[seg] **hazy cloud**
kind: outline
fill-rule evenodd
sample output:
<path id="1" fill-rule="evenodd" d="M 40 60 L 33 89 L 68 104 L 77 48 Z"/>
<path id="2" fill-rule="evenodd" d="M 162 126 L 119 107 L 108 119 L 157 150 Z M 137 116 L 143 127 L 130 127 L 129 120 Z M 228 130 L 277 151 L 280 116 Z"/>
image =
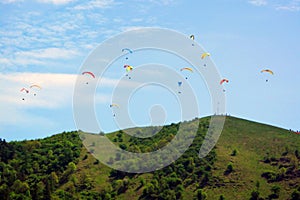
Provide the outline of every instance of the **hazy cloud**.
<path id="1" fill-rule="evenodd" d="M 249 0 L 248 2 L 253 5 L 258 6 L 262 6 L 267 5 L 267 0 Z"/>

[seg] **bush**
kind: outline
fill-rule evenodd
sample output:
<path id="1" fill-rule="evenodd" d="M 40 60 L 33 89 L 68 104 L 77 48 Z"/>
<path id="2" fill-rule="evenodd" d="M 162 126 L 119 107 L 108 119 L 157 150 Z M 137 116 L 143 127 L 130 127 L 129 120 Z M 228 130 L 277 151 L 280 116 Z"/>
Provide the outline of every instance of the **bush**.
<path id="1" fill-rule="evenodd" d="M 294 190 L 292 194 L 291 195 L 291 200 L 299 200 L 300 198 L 300 186 L 298 189 Z"/>
<path id="2" fill-rule="evenodd" d="M 87 153 L 83 158 L 82 160 L 86 160 L 88 157 Z"/>
<path id="3" fill-rule="evenodd" d="M 259 200 L 259 192 L 255 190 L 251 192 L 251 196 L 250 200 Z"/>
<path id="4" fill-rule="evenodd" d="M 238 152 L 236 149 L 234 149 L 231 154 L 231 156 L 236 156 Z"/>
<path id="5" fill-rule="evenodd" d="M 204 200 L 207 199 L 207 195 L 202 189 L 198 189 L 196 192 L 196 199 L 200 200 Z"/>
<path id="6" fill-rule="evenodd" d="M 233 172 L 233 167 L 232 163 L 229 163 L 227 166 L 226 171 L 223 173 L 226 175 L 231 174 L 229 173 Z"/>
<path id="7" fill-rule="evenodd" d="M 268 182 L 272 182 L 279 181 L 279 177 L 278 174 L 273 171 L 267 171 L 265 172 L 260 176 L 268 180 Z"/>

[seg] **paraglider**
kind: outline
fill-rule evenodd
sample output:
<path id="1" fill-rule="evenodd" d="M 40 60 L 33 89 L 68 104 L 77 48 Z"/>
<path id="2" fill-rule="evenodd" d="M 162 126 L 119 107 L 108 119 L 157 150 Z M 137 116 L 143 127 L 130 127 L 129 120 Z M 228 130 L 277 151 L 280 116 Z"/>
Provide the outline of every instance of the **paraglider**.
<path id="1" fill-rule="evenodd" d="M 229 80 L 224 78 L 224 80 L 223 78 L 220 82 L 220 84 L 221 86 L 224 82 L 228 83 L 229 81 Z"/>
<path id="2" fill-rule="evenodd" d="M 31 89 L 34 88 L 42 89 L 41 86 L 35 84 L 30 86 Z M 34 93 L 34 96 L 36 96 L 36 93 Z"/>
<path id="3" fill-rule="evenodd" d="M 190 35 L 190 39 L 193 40 L 195 39 L 194 35 Z M 192 46 L 194 46 L 194 43 L 192 43 Z"/>
<path id="4" fill-rule="evenodd" d="M 126 72 L 129 72 L 133 70 L 133 67 L 129 65 L 124 65 L 124 67 L 126 70 Z"/>
<path id="5" fill-rule="evenodd" d="M 206 52 L 201 55 L 201 59 L 203 59 L 207 57 L 208 56 L 210 56 L 210 53 Z"/>
<path id="6" fill-rule="evenodd" d="M 260 71 L 262 72 L 260 73 L 268 73 L 272 75 L 274 75 L 274 72 L 272 70 L 268 69 L 264 69 Z M 266 79 L 266 82 L 268 82 L 268 79 Z"/>
<path id="7" fill-rule="evenodd" d="M 23 88 L 19 91 L 21 92 L 26 91 L 24 92 L 29 93 L 29 90 L 25 88 Z"/>
<path id="8" fill-rule="evenodd" d="M 193 72 L 192 68 L 187 67 L 185 68 L 181 68 L 180 71 L 187 70 Z"/>
<path id="9" fill-rule="evenodd" d="M 186 67 L 185 68 L 181 68 L 180 71 L 185 71 L 186 70 L 192 72 L 193 72 L 192 68 Z M 184 79 L 189 79 L 187 77 Z"/>
<path id="10" fill-rule="evenodd" d="M 119 105 L 114 103 L 113 103 L 109 105 L 111 106 L 109 107 L 115 107 L 119 108 Z"/>
<path id="11" fill-rule="evenodd" d="M 178 81 L 178 87 L 181 87 L 182 83 L 182 81 Z M 181 94 L 181 91 L 178 91 L 179 94 Z"/>
<path id="12" fill-rule="evenodd" d="M 133 70 L 133 67 L 129 65 L 124 65 L 124 69 L 125 68 L 127 73 L 126 76 L 128 76 L 128 73 Z M 131 79 L 131 77 L 128 78 Z"/>
<path id="13" fill-rule="evenodd" d="M 274 75 L 274 72 L 273 71 L 268 69 L 263 69 L 265 70 L 261 70 L 261 73 L 266 72 L 272 74 L 270 75 Z"/>
<path id="14" fill-rule="evenodd" d="M 119 105 L 114 103 L 113 103 L 109 105 L 110 107 L 111 108 L 115 107 L 119 108 Z M 114 117 L 117 115 L 114 113 L 113 116 Z"/>
<path id="15" fill-rule="evenodd" d="M 41 86 L 37 85 L 33 84 L 35 85 L 31 85 L 30 88 L 34 88 L 35 87 L 41 89 Z"/>
<path id="16" fill-rule="evenodd" d="M 221 85 L 226 82 L 227 84 L 229 81 L 229 80 L 225 78 L 220 81 L 220 85 Z M 223 89 L 223 92 L 225 92 L 225 89 Z"/>
<path id="17" fill-rule="evenodd" d="M 93 78 L 95 78 L 95 76 L 92 72 L 88 71 L 84 71 L 86 72 L 82 72 L 82 75 L 86 75 L 86 74 L 92 77 Z M 85 83 L 88 84 L 88 82 Z"/>
<path id="18" fill-rule="evenodd" d="M 134 52 L 130 49 L 128 48 L 124 48 L 123 47 L 122 52 L 127 51 L 130 53 L 132 53 Z"/>
<path id="19" fill-rule="evenodd" d="M 29 92 L 29 90 L 25 88 L 23 88 L 19 91 L 22 92 L 30 93 Z M 25 99 L 26 98 L 22 98 L 23 102 Z"/>
<path id="20" fill-rule="evenodd" d="M 83 74 L 81 75 L 83 75 L 87 74 L 93 77 L 94 79 L 95 77 L 95 76 L 92 72 L 86 71 L 81 73 Z"/>
<path id="21" fill-rule="evenodd" d="M 124 48 L 123 47 L 122 52 L 127 51 L 132 54 L 134 52 L 130 49 L 128 48 Z M 129 57 L 126 57 L 126 61 L 128 58 Z"/>

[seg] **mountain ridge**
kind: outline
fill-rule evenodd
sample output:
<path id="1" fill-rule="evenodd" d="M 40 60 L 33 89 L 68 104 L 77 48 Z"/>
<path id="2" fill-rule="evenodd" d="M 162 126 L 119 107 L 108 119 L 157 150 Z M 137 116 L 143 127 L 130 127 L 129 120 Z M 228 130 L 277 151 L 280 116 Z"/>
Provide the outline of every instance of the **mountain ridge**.
<path id="1" fill-rule="evenodd" d="M 150 173 L 138 174 L 126 173 L 111 169 L 94 158 L 91 153 L 87 151 L 79 137 L 77 131 L 66 132 L 50 136 L 43 139 L 6 142 L 0 141 L 0 194 L 3 199 L 147 199 L 234 199 L 270 199 L 274 198 L 285 199 L 297 199 L 300 195 L 300 173 L 299 162 L 300 140 L 299 136 L 288 130 L 227 115 L 223 131 L 214 149 L 203 159 L 199 159 L 198 152 L 205 136 L 209 123 L 210 117 L 200 118 L 197 135 L 189 149 L 176 161 L 167 167 Z M 179 124 L 174 123 L 166 126 L 161 132 L 154 135 L 151 139 L 130 137 L 121 130 L 108 134 L 107 137 L 116 145 L 126 150 L 136 152 L 150 152 L 167 144 L 175 135 Z M 137 128 L 140 132 L 144 128 Z"/>

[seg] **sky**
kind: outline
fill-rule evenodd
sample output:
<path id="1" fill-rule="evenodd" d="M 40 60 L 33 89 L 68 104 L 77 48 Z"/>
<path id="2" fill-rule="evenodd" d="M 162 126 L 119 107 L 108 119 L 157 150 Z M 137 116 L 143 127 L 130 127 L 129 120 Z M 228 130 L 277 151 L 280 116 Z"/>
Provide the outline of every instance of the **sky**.
<path id="1" fill-rule="evenodd" d="M 203 1 L 191 0 L 130 0 L 126 1 L 114 0 L 0 0 L 0 137 L 9 141 L 14 140 L 41 138 L 64 131 L 78 130 L 74 121 L 73 104 L 73 93 L 76 80 L 81 73 L 80 68 L 94 49 L 104 41 L 123 32 L 145 27 L 155 27 L 171 29 L 186 35 L 195 35 L 195 40 L 207 51 L 222 77 L 229 79 L 229 83 L 224 86 L 226 90 L 226 113 L 231 115 L 288 129 L 299 130 L 300 110 L 299 106 L 300 98 L 298 78 L 300 73 L 300 37 L 300 0 L 220 0 Z M 154 89 L 148 88 L 154 97 L 166 96 L 162 98 L 142 98 L 147 92 L 141 91 L 140 95 L 133 96 L 132 102 L 144 102 L 144 104 L 131 103 L 129 109 L 133 119 L 140 126 L 149 125 L 151 112 L 163 112 L 162 117 L 157 123 L 169 123 L 178 121 L 177 113 L 172 112 L 173 108 L 167 106 L 170 101 L 176 103 L 176 99 L 161 89 Z M 95 104 L 98 120 L 104 121 L 103 131 L 108 132 L 119 129 L 115 124 L 112 110 L 108 106 L 112 100 L 112 92 L 119 80 L 112 75 L 103 80 L 95 96 Z M 213 114 L 206 99 L 200 106 L 200 117 Z M 150 62 L 156 52 L 143 51 L 144 62 Z M 39 84 L 43 89 L 34 88 L 28 93 L 19 91 L 23 87 L 27 88 L 33 84 Z M 267 68 L 275 72 L 273 76 L 259 72 Z M 209 98 L 207 91 L 202 91 L 205 99 Z M 158 104 L 167 105 L 163 110 Z M 111 74 L 117 73 L 112 70 Z"/>

